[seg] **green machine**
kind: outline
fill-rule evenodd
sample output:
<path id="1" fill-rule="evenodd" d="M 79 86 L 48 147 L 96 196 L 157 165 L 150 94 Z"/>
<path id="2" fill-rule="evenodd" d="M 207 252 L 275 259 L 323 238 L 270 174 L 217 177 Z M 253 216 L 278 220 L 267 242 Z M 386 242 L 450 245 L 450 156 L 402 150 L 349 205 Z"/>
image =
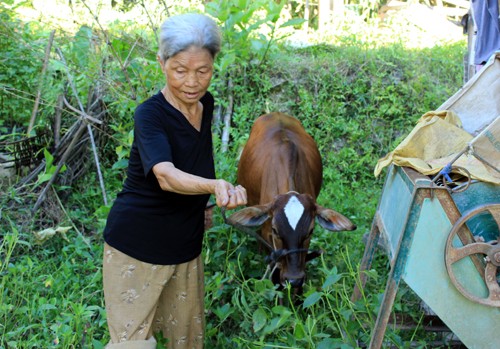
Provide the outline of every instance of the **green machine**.
<path id="1" fill-rule="evenodd" d="M 384 296 L 372 336 L 370 348 L 380 348 L 399 284 L 402 279 L 419 296 L 468 348 L 494 349 L 500 347 L 500 287 L 498 283 L 498 272 L 500 264 L 500 246 L 498 242 L 500 219 L 500 186 L 479 182 L 470 183 L 466 190 L 455 193 L 444 187 L 438 187 L 428 178 L 409 168 L 390 166 L 361 264 L 362 271 L 369 269 L 379 238 L 383 238 L 387 244 L 391 268 Z M 357 298 L 357 290 L 352 298 Z"/>
<path id="2" fill-rule="evenodd" d="M 469 349 L 500 349 L 500 126 L 500 52 L 497 52 L 484 69 L 438 109 L 451 111 L 459 116 L 463 123 L 461 129 L 465 130 L 472 136 L 463 150 L 453 153 L 439 173 L 430 175 L 406 166 L 399 165 L 394 161 L 388 168 L 386 177 L 360 267 L 362 271 L 369 269 L 380 238 L 384 241 L 391 266 L 383 299 L 368 348 L 377 349 L 384 345 L 384 336 L 399 285 L 402 279 Z M 479 180 L 470 174 L 477 170 L 479 165 L 484 166 L 483 171 L 491 180 Z M 354 288 L 353 300 L 358 299 L 366 278 L 366 273 L 361 273 L 361 283 Z M 462 174 L 461 180 L 455 181 L 450 178 L 451 172 Z M 466 169 L 462 164 L 472 164 L 471 160 L 480 161 Z M 449 138 L 439 136 L 445 145 Z"/>

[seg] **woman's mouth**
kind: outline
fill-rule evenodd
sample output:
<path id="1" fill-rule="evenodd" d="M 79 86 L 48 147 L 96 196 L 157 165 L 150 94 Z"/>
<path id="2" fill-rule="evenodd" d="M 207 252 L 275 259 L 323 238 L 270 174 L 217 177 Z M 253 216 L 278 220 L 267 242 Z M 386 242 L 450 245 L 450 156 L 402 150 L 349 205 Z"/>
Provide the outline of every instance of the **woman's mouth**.
<path id="1" fill-rule="evenodd" d="M 193 99 L 198 98 L 196 97 L 200 94 L 197 92 L 191 92 L 193 93 L 188 92 L 184 92 L 184 95 L 189 99 Z"/>

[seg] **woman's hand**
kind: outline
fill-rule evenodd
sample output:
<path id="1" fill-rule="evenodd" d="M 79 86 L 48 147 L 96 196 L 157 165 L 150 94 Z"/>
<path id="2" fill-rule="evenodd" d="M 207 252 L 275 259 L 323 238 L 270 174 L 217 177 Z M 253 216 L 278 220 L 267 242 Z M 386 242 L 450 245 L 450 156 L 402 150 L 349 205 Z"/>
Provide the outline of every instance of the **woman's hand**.
<path id="1" fill-rule="evenodd" d="M 163 190 L 188 195 L 192 195 L 208 193 L 215 195 L 217 206 L 229 209 L 233 209 L 239 206 L 247 204 L 247 196 L 245 188 L 240 185 L 234 186 L 230 183 L 222 179 L 208 179 L 193 175 L 179 170 L 170 162 L 161 162 L 153 167 L 153 171 L 160 185 Z"/>
<path id="2" fill-rule="evenodd" d="M 225 207 L 228 209 L 233 209 L 239 206 L 247 204 L 247 198 L 246 189 L 240 185 L 234 186 L 230 183 L 224 180 L 220 179 L 216 182 L 215 191 L 216 203 L 218 207 Z"/>

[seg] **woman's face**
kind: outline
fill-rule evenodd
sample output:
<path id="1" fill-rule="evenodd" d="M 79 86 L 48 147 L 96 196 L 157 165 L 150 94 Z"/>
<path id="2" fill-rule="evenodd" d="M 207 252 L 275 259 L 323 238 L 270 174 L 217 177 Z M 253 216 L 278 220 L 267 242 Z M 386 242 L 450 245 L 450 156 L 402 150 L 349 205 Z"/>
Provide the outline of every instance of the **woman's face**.
<path id="1" fill-rule="evenodd" d="M 168 89 L 177 102 L 186 105 L 191 105 L 198 102 L 206 92 L 210 84 L 213 73 L 213 59 L 209 51 L 202 48 L 192 46 L 186 50 L 180 52 L 163 62 L 159 59 L 162 70 L 165 75 Z"/>

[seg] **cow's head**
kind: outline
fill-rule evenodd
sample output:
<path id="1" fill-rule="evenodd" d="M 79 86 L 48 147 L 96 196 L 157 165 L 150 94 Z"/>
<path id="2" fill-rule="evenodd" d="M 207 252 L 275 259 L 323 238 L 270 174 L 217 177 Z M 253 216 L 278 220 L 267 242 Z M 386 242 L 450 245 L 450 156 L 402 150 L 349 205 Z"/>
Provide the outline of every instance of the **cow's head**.
<path id="1" fill-rule="evenodd" d="M 258 205 L 245 208 L 231 215 L 228 219 L 228 223 L 248 227 L 261 227 L 261 236 L 276 250 L 281 250 L 286 253 L 279 261 L 279 274 L 273 275 L 273 282 L 281 284 L 288 282 L 295 288 L 301 288 L 306 276 L 305 269 L 307 258 L 307 253 L 313 232 L 315 220 L 325 229 L 333 231 L 353 230 L 357 228 L 349 219 L 335 211 L 316 204 L 315 200 L 310 194 L 300 194 L 293 191 L 286 194 L 278 195 L 272 202 L 265 205 Z"/>

